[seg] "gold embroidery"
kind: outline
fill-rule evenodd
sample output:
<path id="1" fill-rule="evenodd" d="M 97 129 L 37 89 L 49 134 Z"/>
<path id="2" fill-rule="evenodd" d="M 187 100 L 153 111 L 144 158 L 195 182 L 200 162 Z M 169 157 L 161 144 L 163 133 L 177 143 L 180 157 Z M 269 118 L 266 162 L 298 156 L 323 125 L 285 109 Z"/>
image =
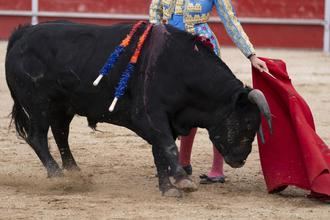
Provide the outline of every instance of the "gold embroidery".
<path id="1" fill-rule="evenodd" d="M 200 14 L 202 15 L 198 14 L 194 15 L 187 14 L 185 17 L 185 22 L 190 24 L 194 24 L 205 23 L 209 20 L 210 14 L 211 13 L 208 13 L 204 14 Z"/>
<path id="2" fill-rule="evenodd" d="M 170 17 L 171 19 L 172 14 L 173 14 L 176 2 L 176 0 L 162 0 L 163 4 L 163 19 L 168 20 Z"/>
<path id="3" fill-rule="evenodd" d="M 165 9 L 164 7 L 163 12 L 163 14 L 165 18 L 170 18 L 172 14 L 172 12 L 171 8 L 170 8 Z"/>
<path id="4" fill-rule="evenodd" d="M 161 0 L 152 0 L 149 10 L 150 17 L 149 19 L 150 23 L 156 24 L 160 23 L 163 16 L 163 12 L 162 11 L 163 7 L 161 5 Z"/>
<path id="5" fill-rule="evenodd" d="M 196 4 L 194 5 L 193 3 L 189 3 L 187 6 L 187 11 L 189 12 L 193 12 L 197 13 L 202 11 L 202 5 L 200 4 Z"/>
<path id="6" fill-rule="evenodd" d="M 253 46 L 249 40 L 249 39 L 235 15 L 230 0 L 217 0 L 220 6 L 218 10 L 219 15 L 222 15 L 221 19 L 228 33 L 231 38 L 240 49 L 246 57 L 247 56 L 248 56 L 254 52 L 254 50 Z"/>
<path id="7" fill-rule="evenodd" d="M 175 11 L 174 13 L 178 15 L 183 15 L 183 13 L 184 9 L 183 11 L 184 5 L 184 0 L 177 0 L 176 3 L 175 7 Z"/>
<path id="8" fill-rule="evenodd" d="M 184 23 L 186 31 L 191 33 L 195 33 L 195 24 L 205 23 L 209 20 L 210 12 L 202 14 L 203 9 L 204 5 L 203 5 L 202 1 L 183 0 L 152 0 L 152 3 L 150 7 L 150 23 L 159 23 L 162 21 L 168 21 L 174 13 L 180 15 L 184 15 Z M 229 35 L 235 43 L 241 50 L 246 56 L 250 55 L 254 50 L 253 46 L 249 40 L 247 36 L 235 15 L 231 4 L 231 0 L 215 0 L 219 4 L 215 4 L 217 11 L 220 16 L 225 27 Z M 195 2 L 200 2 L 196 4 Z"/>
<path id="9" fill-rule="evenodd" d="M 178 15 L 183 15 L 183 11 L 182 7 L 176 7 L 175 10 L 175 14 Z"/>
<path id="10" fill-rule="evenodd" d="M 169 6 L 172 5 L 173 1 L 174 0 L 163 0 L 162 3 L 163 1 L 163 5 Z"/>

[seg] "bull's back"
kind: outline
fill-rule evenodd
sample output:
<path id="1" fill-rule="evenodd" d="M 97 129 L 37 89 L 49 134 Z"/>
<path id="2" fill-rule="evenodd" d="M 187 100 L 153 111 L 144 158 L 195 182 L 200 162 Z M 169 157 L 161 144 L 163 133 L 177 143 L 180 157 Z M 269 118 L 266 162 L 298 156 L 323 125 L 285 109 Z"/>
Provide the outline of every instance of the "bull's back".
<path id="1" fill-rule="evenodd" d="M 25 100 L 36 100 L 35 96 L 40 100 L 61 100 L 62 104 L 66 102 L 73 106 L 76 110 L 78 114 L 86 115 L 90 114 L 91 103 L 100 104 L 94 108 L 104 109 L 111 97 L 105 97 L 101 100 L 99 97 L 109 93 L 109 83 L 107 89 L 103 86 L 93 87 L 92 83 L 98 75 L 99 70 L 103 66 L 109 55 L 129 31 L 131 27 L 130 23 L 126 25 L 103 26 L 79 24 L 67 22 L 52 22 L 50 23 L 44 23 L 34 26 L 27 26 L 19 29 L 14 32 L 9 43 L 6 58 L 6 79 L 13 96 L 20 102 L 24 104 Z"/>
<path id="2" fill-rule="evenodd" d="M 80 24 L 68 22 L 52 22 L 48 23 L 44 23 L 34 26 L 25 26 L 17 29 L 12 35 L 8 43 L 7 56 L 7 62 L 16 62 L 17 59 L 26 59 L 27 56 L 33 56 L 37 58 L 45 65 L 49 67 L 48 71 L 60 71 L 65 68 L 73 68 L 78 70 L 85 65 L 88 61 L 93 60 L 90 64 L 98 65 L 100 63 L 104 62 L 109 53 L 119 44 L 121 39 L 126 35 L 129 30 L 129 25 L 100 26 Z"/>
<path id="3" fill-rule="evenodd" d="M 34 26 L 27 26 L 19 28 L 12 34 L 8 44 L 6 59 L 6 73 L 9 86 L 15 83 L 10 79 L 15 78 L 24 78 L 26 84 L 30 81 L 32 83 L 42 80 L 49 82 L 56 79 L 57 81 L 64 77 L 61 81 L 71 81 L 75 78 L 81 82 L 93 79 L 97 76 L 99 70 L 106 60 L 108 56 L 120 42 L 129 30 L 130 25 L 99 26 L 95 25 L 87 25 L 68 22 L 52 22 L 48 23 L 44 23 Z"/>

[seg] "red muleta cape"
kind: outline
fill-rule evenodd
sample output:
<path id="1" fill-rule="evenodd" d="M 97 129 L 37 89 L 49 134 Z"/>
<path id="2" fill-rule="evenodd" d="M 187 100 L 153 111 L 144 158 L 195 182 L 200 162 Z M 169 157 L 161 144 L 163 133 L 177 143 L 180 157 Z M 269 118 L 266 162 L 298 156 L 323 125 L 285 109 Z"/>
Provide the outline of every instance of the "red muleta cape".
<path id="1" fill-rule="evenodd" d="M 273 134 L 270 135 L 264 118 L 262 123 L 266 141 L 263 145 L 258 137 L 260 159 L 262 168 L 268 191 L 271 193 L 282 191 L 289 185 L 293 185 L 307 190 L 311 190 L 312 194 L 320 194 L 329 198 L 330 194 L 330 149 L 315 132 L 315 127 L 311 111 L 306 103 L 294 88 L 288 75 L 285 63 L 279 60 L 260 58 L 265 61 L 269 69 L 270 74 L 262 73 L 253 68 L 253 84 L 254 88 L 259 89 L 264 93 L 270 106 L 273 117 Z"/>

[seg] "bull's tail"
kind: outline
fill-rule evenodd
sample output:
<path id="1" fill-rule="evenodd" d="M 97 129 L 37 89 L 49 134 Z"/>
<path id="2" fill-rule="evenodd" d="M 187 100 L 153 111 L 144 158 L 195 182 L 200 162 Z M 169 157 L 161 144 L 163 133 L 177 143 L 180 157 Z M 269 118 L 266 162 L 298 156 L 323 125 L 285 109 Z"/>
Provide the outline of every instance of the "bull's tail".
<path id="1" fill-rule="evenodd" d="M 28 135 L 30 132 L 30 117 L 22 105 L 21 105 L 13 94 L 12 92 L 11 92 L 14 103 L 12 110 L 11 117 L 12 117 L 10 125 L 11 126 L 14 122 L 16 130 L 19 136 L 23 138 L 23 139 L 27 141 Z"/>
<path id="2" fill-rule="evenodd" d="M 27 140 L 28 135 L 30 132 L 30 118 L 28 114 L 24 109 L 24 108 L 20 103 L 17 97 L 16 97 L 12 87 L 8 81 L 7 79 L 7 84 L 11 93 L 14 103 L 11 114 L 12 119 L 10 123 L 10 126 L 15 123 L 16 130 L 19 136 L 26 140 Z M 16 42 L 20 40 L 24 35 L 26 31 L 32 25 L 23 25 L 25 26 L 20 26 L 14 31 L 9 39 L 7 48 L 6 63 L 6 77 L 8 77 L 8 72 L 9 70 L 7 64 L 7 60 L 9 52 L 14 46 Z"/>

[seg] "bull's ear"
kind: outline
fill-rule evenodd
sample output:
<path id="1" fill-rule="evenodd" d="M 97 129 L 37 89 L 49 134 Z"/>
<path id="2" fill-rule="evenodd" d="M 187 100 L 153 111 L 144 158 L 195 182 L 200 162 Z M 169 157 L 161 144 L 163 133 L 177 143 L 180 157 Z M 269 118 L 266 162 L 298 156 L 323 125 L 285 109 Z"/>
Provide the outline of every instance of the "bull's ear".
<path id="1" fill-rule="evenodd" d="M 242 107 L 248 105 L 250 103 L 248 97 L 248 92 L 247 90 L 243 90 L 243 91 L 237 93 L 233 98 L 233 102 L 235 107 Z"/>

